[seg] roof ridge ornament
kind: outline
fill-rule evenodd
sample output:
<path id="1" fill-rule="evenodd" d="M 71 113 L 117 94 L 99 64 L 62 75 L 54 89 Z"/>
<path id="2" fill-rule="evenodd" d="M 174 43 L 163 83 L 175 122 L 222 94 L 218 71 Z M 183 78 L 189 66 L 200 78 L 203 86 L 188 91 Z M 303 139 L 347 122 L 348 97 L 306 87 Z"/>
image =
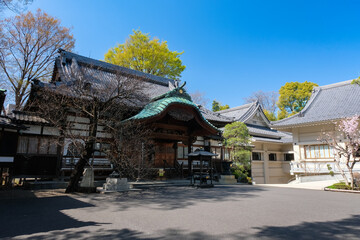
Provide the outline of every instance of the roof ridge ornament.
<path id="1" fill-rule="evenodd" d="M 184 81 L 184 83 L 179 87 L 178 86 L 178 82 L 177 80 L 175 84 L 176 88 L 183 88 L 186 84 L 186 81 Z"/>
<path id="2" fill-rule="evenodd" d="M 151 100 L 152 102 L 165 98 L 175 97 L 180 98 L 186 99 L 192 102 L 192 98 L 191 97 L 186 91 L 184 88 L 185 84 L 186 86 L 186 80 L 182 85 L 175 88 L 171 90 L 166 93 L 156 97 Z"/>

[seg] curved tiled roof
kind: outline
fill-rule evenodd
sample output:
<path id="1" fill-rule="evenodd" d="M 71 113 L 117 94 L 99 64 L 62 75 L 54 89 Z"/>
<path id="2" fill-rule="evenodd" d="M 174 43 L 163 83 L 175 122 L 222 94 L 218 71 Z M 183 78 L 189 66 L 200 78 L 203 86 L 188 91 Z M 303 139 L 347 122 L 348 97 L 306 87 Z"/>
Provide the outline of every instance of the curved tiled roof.
<path id="1" fill-rule="evenodd" d="M 329 121 L 335 121 L 340 119 L 357 115 L 360 115 L 360 86 L 356 84 L 351 84 L 352 80 L 341 82 L 338 83 L 314 88 L 310 99 L 302 111 L 288 118 L 273 122 L 271 122 L 271 127 L 278 129 L 293 127 L 294 126 L 318 124 Z"/>
<path id="2" fill-rule="evenodd" d="M 247 126 L 250 134 L 255 140 L 262 141 L 267 141 L 277 143 L 292 143 L 292 135 L 286 133 L 271 129 L 270 127 L 270 123 L 267 118 L 264 114 L 261 106 L 258 101 L 251 103 L 247 104 L 237 107 L 229 109 L 224 110 L 217 112 L 224 116 L 232 118 L 236 121 L 244 122 Z M 262 126 L 251 124 L 249 120 L 251 120 L 256 113 L 260 113 L 263 117 L 266 126 Z"/>
<path id="3" fill-rule="evenodd" d="M 261 106 L 258 101 L 257 101 L 237 107 L 224 110 L 220 111 L 217 112 L 221 114 L 221 115 L 234 118 L 235 122 L 236 121 L 247 123 L 245 122 L 252 118 L 257 111 L 260 110 L 259 112 L 263 115 L 264 122 L 268 124 L 270 123 L 264 114 Z"/>
<path id="4" fill-rule="evenodd" d="M 151 118 L 158 116 L 170 106 L 174 104 L 178 104 L 185 105 L 192 107 L 198 112 L 204 122 L 212 128 L 218 131 L 220 130 L 210 123 L 202 114 L 200 110 L 196 104 L 192 102 L 191 98 L 182 87 L 171 90 L 167 93 L 160 96 L 156 97 L 148 104 L 136 115 L 123 121 L 136 120 L 143 120 Z"/>
<path id="5" fill-rule="evenodd" d="M 239 121 L 244 122 L 245 115 L 249 115 L 247 113 L 251 112 L 251 111 L 254 107 L 256 104 L 256 102 L 252 102 L 254 103 L 251 103 L 236 107 L 224 110 L 218 111 L 217 113 L 227 117 L 234 118 L 235 121 Z"/>

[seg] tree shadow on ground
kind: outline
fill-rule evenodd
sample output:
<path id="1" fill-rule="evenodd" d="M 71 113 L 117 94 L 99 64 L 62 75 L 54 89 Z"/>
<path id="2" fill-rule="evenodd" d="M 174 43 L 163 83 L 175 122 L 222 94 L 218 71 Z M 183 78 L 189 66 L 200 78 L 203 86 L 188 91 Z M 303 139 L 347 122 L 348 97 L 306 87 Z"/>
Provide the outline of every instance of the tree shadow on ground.
<path id="1" fill-rule="evenodd" d="M 113 206 L 115 202 L 120 211 L 135 207 L 146 205 L 150 207 L 162 210 L 171 210 L 188 207 L 200 202 L 229 201 L 240 201 L 246 198 L 250 198 L 259 196 L 255 193 L 262 191 L 266 191 L 264 188 L 251 186 L 216 186 L 213 188 L 209 188 L 179 187 L 174 187 L 156 188 L 139 191 L 108 194 L 92 195 L 86 196 L 90 203 L 97 205 L 96 202 L 102 202 L 100 207 L 105 208 L 108 206 Z M 149 204 L 154 204 L 150 206 Z"/>
<path id="2" fill-rule="evenodd" d="M 156 232 L 152 235 L 139 231 L 125 228 L 123 229 L 98 229 L 95 231 L 90 231 L 86 230 L 77 232 L 68 230 L 62 231 L 55 231 L 41 235 L 26 238 L 32 240 L 41 240 L 45 239 L 49 240 L 62 239 L 85 239 L 89 240 L 102 239 L 143 240 L 143 239 L 154 240 L 187 239 L 193 240 L 198 239 L 282 239 L 303 239 L 308 240 L 317 239 L 359 239 L 360 229 L 359 221 L 360 219 L 360 215 L 354 215 L 352 217 L 336 221 L 320 222 L 306 222 L 298 225 L 290 226 L 276 227 L 270 226 L 256 229 L 260 230 L 259 232 L 251 234 L 242 232 L 236 232 L 218 235 L 211 234 L 201 231 L 195 231 L 191 232 L 180 229 L 167 228 L 159 232 Z"/>
<path id="3" fill-rule="evenodd" d="M 27 198 L 3 199 L 0 200 L 0 238 L 11 237 L 27 234 L 46 232 L 56 230 L 61 230 L 69 228 L 73 228 L 96 225 L 98 223 L 92 222 L 83 222 L 72 218 L 62 213 L 61 210 L 70 209 L 93 207 L 92 204 L 82 202 L 71 197 L 67 196 L 46 197 L 42 198 L 30 197 L 31 192 L 27 191 L 25 194 Z"/>
<path id="4" fill-rule="evenodd" d="M 340 220 L 323 222 L 305 222 L 297 225 L 280 227 L 269 226 L 255 229 L 261 230 L 253 237 L 264 239 L 298 239 L 309 240 L 315 239 L 319 240 L 326 239 L 359 239 L 360 233 L 360 215 L 353 215 L 352 217 Z"/>
<path id="5" fill-rule="evenodd" d="M 140 231 L 125 228 L 123 229 L 100 229 L 93 232 L 85 230 L 85 231 L 74 232 L 66 231 L 55 231 L 45 235 L 32 236 L 27 238 L 29 240 L 42 240 L 71 239 L 75 239 L 82 240 L 80 239 L 93 240 L 99 239 L 106 240 L 114 239 L 129 240 L 162 240 L 185 239 L 197 240 L 202 239 L 213 240 L 224 239 L 243 239 L 247 237 L 241 234 L 212 235 L 211 235 L 201 231 L 190 232 L 180 229 L 175 229 L 169 228 L 157 233 L 150 235 Z"/>

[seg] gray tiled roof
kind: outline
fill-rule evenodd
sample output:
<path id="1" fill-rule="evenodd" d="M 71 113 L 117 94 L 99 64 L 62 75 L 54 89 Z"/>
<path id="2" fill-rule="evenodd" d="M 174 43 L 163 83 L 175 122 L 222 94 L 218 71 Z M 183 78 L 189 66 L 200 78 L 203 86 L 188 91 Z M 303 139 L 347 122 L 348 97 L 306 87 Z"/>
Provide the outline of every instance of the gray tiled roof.
<path id="1" fill-rule="evenodd" d="M 232 118 L 234 118 L 235 121 L 238 121 L 245 122 L 249 116 L 253 113 L 254 110 L 256 110 L 258 104 L 257 102 L 253 102 L 253 103 L 246 104 L 241 106 L 228 109 L 219 111 L 216 113 L 219 113 L 224 116 Z"/>
<path id="2" fill-rule="evenodd" d="M 79 55 L 74 53 L 59 49 L 60 57 L 57 59 L 61 60 L 61 62 L 66 64 L 70 63 L 72 59 L 76 59 L 77 62 L 81 64 L 87 65 L 90 67 L 97 68 L 104 71 L 113 71 L 122 73 L 127 74 L 131 76 L 135 76 L 152 81 L 155 83 L 165 85 L 163 86 L 168 86 L 169 81 L 173 83 L 174 85 L 174 80 L 173 80 L 166 78 L 157 76 L 139 71 L 112 64 L 102 61 L 97 60 Z"/>
<path id="3" fill-rule="evenodd" d="M 11 118 L 12 121 L 17 123 L 40 124 L 49 124 L 49 122 L 43 118 L 40 117 L 33 114 L 20 111 L 12 111 L 12 113 L 7 117 Z"/>
<path id="4" fill-rule="evenodd" d="M 260 137 L 252 137 L 253 140 L 261 142 L 266 142 L 281 143 L 281 144 L 288 143 L 292 143 L 292 138 L 290 139 L 275 139 Z"/>
<path id="5" fill-rule="evenodd" d="M 280 138 L 284 136 L 284 134 L 276 130 L 271 129 L 267 127 L 258 126 L 250 124 L 246 124 L 248 128 L 250 134 L 252 135 L 265 136 L 277 138 Z"/>
<path id="6" fill-rule="evenodd" d="M 2 128 L 19 129 L 25 129 L 25 127 L 19 124 L 12 122 L 12 121 L 9 117 L 1 116 L 0 117 L 0 127 Z"/>
<path id="7" fill-rule="evenodd" d="M 334 121 L 343 118 L 350 117 L 356 115 L 360 115 L 360 86 L 355 84 L 351 84 L 351 81 L 340 82 L 338 83 L 314 88 L 312 95 L 305 107 L 301 112 L 288 118 L 270 123 L 274 129 L 283 129 L 301 125 L 316 124 L 328 121 Z"/>
<path id="8" fill-rule="evenodd" d="M 260 105 L 258 101 L 257 101 L 237 107 L 224 110 L 217 112 L 225 116 L 234 118 L 235 121 L 238 121 L 246 123 L 249 120 L 257 113 L 261 113 L 264 117 L 264 121 L 266 125 L 267 125 L 271 124 L 263 112 L 262 106 Z"/>
<path id="9" fill-rule="evenodd" d="M 211 121 L 221 122 L 228 123 L 234 122 L 234 118 L 225 116 L 220 114 L 221 113 L 211 111 L 207 109 L 201 105 L 198 105 L 199 108 L 204 117 L 208 120 Z"/>
<path id="10" fill-rule="evenodd" d="M 254 139 L 258 137 L 258 141 L 265 141 L 283 143 L 292 143 L 292 135 L 290 134 L 274 130 L 267 126 L 260 126 L 247 123 L 247 121 L 251 119 L 258 112 L 263 112 L 262 108 L 258 101 L 251 103 L 247 104 L 237 107 L 220 111 L 215 113 L 220 113 L 220 114 L 229 118 L 233 118 L 236 121 L 245 122 L 248 128 L 250 134 Z M 270 123 L 265 116 L 265 125 Z"/>
<path id="11" fill-rule="evenodd" d="M 74 82 L 75 78 L 83 78 L 92 84 L 92 87 L 96 87 L 99 89 L 109 86 L 112 82 L 118 81 L 119 76 L 126 77 L 132 79 L 138 79 L 142 81 L 142 86 L 143 92 L 150 98 L 152 98 L 165 93 L 169 91 L 169 82 L 173 85 L 175 84 L 173 80 L 157 76 L 126 68 L 101 61 L 89 58 L 63 50 L 59 50 L 59 55 L 55 61 L 55 69 L 52 81 L 56 81 L 57 72 L 59 75 L 62 83 L 71 84 Z"/>
<path id="12" fill-rule="evenodd" d="M 264 141 L 271 141 L 276 140 L 282 143 L 291 143 L 292 141 L 292 134 L 287 133 L 271 129 L 267 127 L 258 126 L 249 124 L 247 124 L 248 130 L 249 130 L 249 134 L 255 137 L 259 137 L 260 138 Z"/>
<path id="13" fill-rule="evenodd" d="M 252 138 L 258 141 L 272 142 L 281 143 L 292 143 L 293 137 L 292 139 L 292 134 L 268 128 L 269 127 L 258 126 L 250 124 L 246 124 L 247 127 Z M 221 131 L 224 131 L 224 128 L 220 128 Z"/>

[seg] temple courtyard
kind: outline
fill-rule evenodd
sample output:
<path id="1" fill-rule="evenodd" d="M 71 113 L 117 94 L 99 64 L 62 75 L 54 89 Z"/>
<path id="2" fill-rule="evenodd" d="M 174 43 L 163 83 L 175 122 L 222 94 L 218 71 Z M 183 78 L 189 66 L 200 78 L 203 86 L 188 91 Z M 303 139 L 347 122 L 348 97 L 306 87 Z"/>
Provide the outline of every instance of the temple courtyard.
<path id="1" fill-rule="evenodd" d="M 67 195 L 58 190 L 26 191 L 22 190 L 0 191 L 0 239 L 7 239 L 331 239 L 358 239 L 360 235 L 360 194 L 329 192 L 316 190 L 274 187 L 270 186 L 228 185 L 205 189 L 199 189 L 188 187 L 173 187 L 155 188 L 122 193 L 106 194 L 79 194 Z"/>

